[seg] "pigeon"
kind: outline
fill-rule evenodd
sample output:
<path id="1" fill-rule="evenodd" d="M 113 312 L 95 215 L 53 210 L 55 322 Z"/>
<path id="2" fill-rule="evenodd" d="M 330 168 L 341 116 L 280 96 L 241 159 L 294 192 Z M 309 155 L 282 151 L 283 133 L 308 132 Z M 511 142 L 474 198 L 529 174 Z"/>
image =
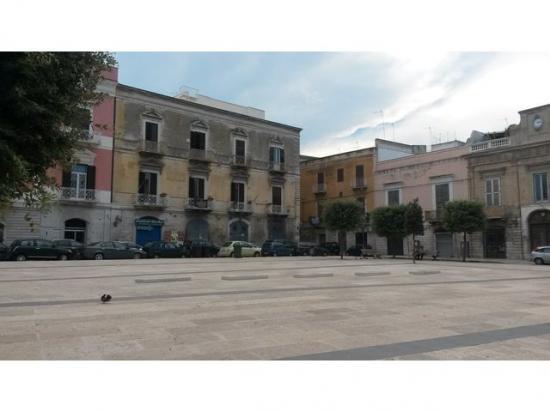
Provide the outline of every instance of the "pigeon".
<path id="1" fill-rule="evenodd" d="M 102 303 L 106 303 L 110 301 L 112 299 L 111 295 L 107 294 L 103 294 L 101 297 L 101 299 Z"/>

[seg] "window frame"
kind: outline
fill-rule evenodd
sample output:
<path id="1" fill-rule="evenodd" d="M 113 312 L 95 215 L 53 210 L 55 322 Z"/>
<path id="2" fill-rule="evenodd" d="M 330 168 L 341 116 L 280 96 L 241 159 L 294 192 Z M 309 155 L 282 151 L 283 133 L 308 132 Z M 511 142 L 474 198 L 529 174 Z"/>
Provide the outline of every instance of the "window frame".
<path id="1" fill-rule="evenodd" d="M 385 194 L 386 206 L 397 206 L 402 204 L 402 188 L 388 188 L 384 191 L 386 192 Z M 398 203 L 395 205 L 390 204 L 389 197 L 389 193 L 394 191 L 397 191 L 398 193 Z"/>
<path id="2" fill-rule="evenodd" d="M 536 202 L 544 202 L 549 200 L 548 191 L 548 173 L 544 171 L 539 171 L 541 172 L 536 172 L 532 173 L 533 187 L 532 185 L 533 191 L 533 201 Z M 541 193 L 541 199 L 537 199 L 536 194 L 536 180 L 537 176 L 543 176 L 546 181 L 546 185 L 542 185 L 542 181 L 540 185 Z M 544 191 L 546 191 L 546 196 L 544 196 Z"/>
<path id="3" fill-rule="evenodd" d="M 207 200 L 208 198 L 208 188 L 207 184 L 208 180 L 205 176 L 197 175 L 189 175 L 188 180 L 188 198 L 190 199 Z M 203 198 L 197 197 L 191 197 L 190 195 L 191 179 L 199 179 L 203 181 Z"/>
<path id="4" fill-rule="evenodd" d="M 146 169 L 147 168 L 143 169 L 139 169 L 138 178 L 138 188 L 137 193 L 140 194 L 150 196 L 155 195 L 153 196 L 157 196 L 161 193 L 160 186 L 160 172 L 156 170 Z M 156 193 L 153 194 L 149 192 L 150 193 L 142 193 L 138 191 L 140 190 L 139 183 L 139 173 L 144 173 L 155 174 L 156 176 Z"/>
<path id="5" fill-rule="evenodd" d="M 485 204 L 488 207 L 498 207 L 502 206 L 502 193 L 501 176 L 493 176 L 491 177 L 486 177 L 484 180 Z M 498 181 L 498 193 L 494 188 L 494 180 Z M 487 182 L 491 182 L 491 190 L 489 193 L 487 190 Z M 497 205 L 495 202 L 495 194 L 499 193 L 498 194 L 499 201 Z M 488 201 L 490 195 L 491 202 Z"/>

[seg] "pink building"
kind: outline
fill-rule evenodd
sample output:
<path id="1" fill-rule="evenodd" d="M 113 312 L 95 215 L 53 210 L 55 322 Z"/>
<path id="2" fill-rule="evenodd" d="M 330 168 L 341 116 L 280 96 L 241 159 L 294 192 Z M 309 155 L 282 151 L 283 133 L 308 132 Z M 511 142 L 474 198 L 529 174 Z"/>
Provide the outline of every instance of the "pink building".
<path id="1" fill-rule="evenodd" d="M 442 257 L 460 256 L 463 241 L 459 235 L 453 235 L 444 229 L 441 222 L 443 205 L 450 200 L 468 199 L 468 168 L 464 155 L 469 152 L 469 146 L 462 142 L 456 141 L 432 145 L 430 152 L 422 145 L 411 145 L 376 139 L 376 159 L 374 167 L 375 197 L 375 207 L 405 204 L 417 198 L 425 213 L 425 235 L 419 239 L 426 253 L 430 256 L 437 252 Z M 410 255 L 412 248 L 411 240 L 377 238 L 376 248 L 384 253 L 399 255 Z M 466 245 L 472 256 L 474 248 L 468 245 Z M 478 241 L 474 236 L 469 243 Z"/>

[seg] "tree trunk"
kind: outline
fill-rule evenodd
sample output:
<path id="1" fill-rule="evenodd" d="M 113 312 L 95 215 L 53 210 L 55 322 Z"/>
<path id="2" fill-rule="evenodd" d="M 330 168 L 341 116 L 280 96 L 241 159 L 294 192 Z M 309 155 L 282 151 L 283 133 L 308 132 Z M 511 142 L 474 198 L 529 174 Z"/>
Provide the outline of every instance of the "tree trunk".
<path id="1" fill-rule="evenodd" d="M 344 252 L 343 241 L 345 234 L 345 232 L 340 232 L 339 239 L 340 254 L 341 260 L 343 260 Z"/>
<path id="2" fill-rule="evenodd" d="M 415 264 L 416 253 L 415 242 L 415 235 L 413 232 L 412 237 L 413 249 L 411 250 L 413 250 L 412 254 L 413 260 L 413 264 Z"/>
<path id="3" fill-rule="evenodd" d="M 466 260 L 466 232 L 464 232 L 463 237 L 463 257 L 462 261 L 465 262 Z"/>

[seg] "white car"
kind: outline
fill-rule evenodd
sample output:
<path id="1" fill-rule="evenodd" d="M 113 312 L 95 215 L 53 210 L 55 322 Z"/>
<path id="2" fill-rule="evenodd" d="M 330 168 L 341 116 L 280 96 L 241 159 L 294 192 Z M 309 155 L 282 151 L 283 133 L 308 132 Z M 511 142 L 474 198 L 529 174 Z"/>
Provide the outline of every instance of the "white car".
<path id="1" fill-rule="evenodd" d="M 541 246 L 543 247 L 538 247 L 534 250 L 531 253 L 531 260 L 536 264 L 541 264 L 550 263 L 550 246 Z"/>
<path id="2" fill-rule="evenodd" d="M 241 257 L 256 257 L 261 256 L 261 248 L 244 241 L 229 241 L 224 243 L 218 252 L 219 257 L 234 257 L 234 246 L 238 244 L 241 246 Z"/>

